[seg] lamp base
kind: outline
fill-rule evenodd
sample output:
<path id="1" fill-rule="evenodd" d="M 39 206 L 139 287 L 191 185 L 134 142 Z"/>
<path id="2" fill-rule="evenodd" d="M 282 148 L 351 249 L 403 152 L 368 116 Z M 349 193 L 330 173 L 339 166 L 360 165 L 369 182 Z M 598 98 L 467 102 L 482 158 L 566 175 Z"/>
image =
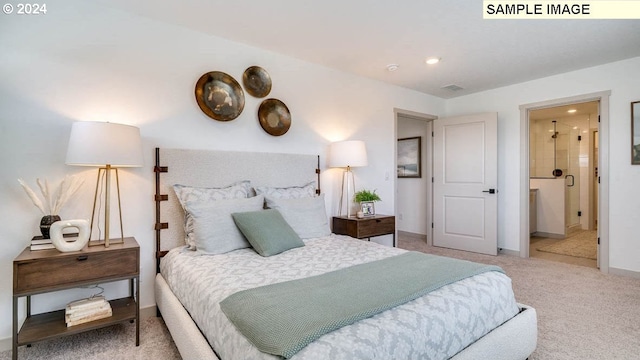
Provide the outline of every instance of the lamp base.
<path id="1" fill-rule="evenodd" d="M 352 202 L 351 198 L 355 191 L 355 179 L 350 167 L 347 167 L 347 170 L 343 172 L 341 192 L 340 196 L 339 211 L 339 216 L 343 216 L 343 204 L 346 205 L 346 217 L 350 218 L 356 215 L 351 213 L 352 207 Z M 345 197 L 345 192 L 346 194 L 346 200 Z"/>
<path id="2" fill-rule="evenodd" d="M 90 226 L 90 234 L 93 234 L 93 228 L 96 212 L 96 208 L 98 197 L 101 176 L 105 176 L 103 181 L 104 189 L 104 239 L 100 240 L 89 240 L 89 246 L 100 246 L 109 247 L 110 244 L 120 243 L 124 242 L 121 205 L 120 196 L 119 179 L 118 168 L 113 168 L 109 165 L 106 165 L 106 167 L 98 169 L 98 175 L 96 183 L 96 187 L 94 197 L 94 201 Z M 110 204 L 111 170 L 115 170 L 116 188 L 117 192 L 118 212 L 120 224 L 120 239 L 116 239 L 112 241 L 109 235 L 110 225 Z M 98 239 L 103 235 L 98 232 Z M 100 222 L 99 215 L 96 223 Z"/>

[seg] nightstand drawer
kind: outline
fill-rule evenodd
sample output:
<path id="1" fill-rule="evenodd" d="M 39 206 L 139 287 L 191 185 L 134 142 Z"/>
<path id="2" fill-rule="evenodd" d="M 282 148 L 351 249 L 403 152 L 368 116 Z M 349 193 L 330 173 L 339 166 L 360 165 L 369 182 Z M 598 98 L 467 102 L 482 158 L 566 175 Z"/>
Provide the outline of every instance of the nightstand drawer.
<path id="1" fill-rule="evenodd" d="M 346 235 L 356 238 L 361 239 L 384 235 L 393 235 L 394 243 L 395 248 L 395 217 L 387 215 L 375 215 L 371 217 L 359 218 L 347 217 L 343 216 L 333 217 L 333 226 L 332 230 L 335 234 Z"/>
<path id="2" fill-rule="evenodd" d="M 365 238 L 382 235 L 390 234 L 395 231 L 395 217 L 385 217 L 383 218 L 374 218 L 362 220 L 360 222 L 357 231 L 357 238 Z"/>
<path id="3" fill-rule="evenodd" d="M 77 284 L 94 283 L 109 279 L 130 277 L 139 274 L 138 249 L 132 248 L 113 251 L 93 252 L 75 252 L 44 259 L 14 263 L 14 294 L 31 293 L 62 285 L 70 287 Z"/>

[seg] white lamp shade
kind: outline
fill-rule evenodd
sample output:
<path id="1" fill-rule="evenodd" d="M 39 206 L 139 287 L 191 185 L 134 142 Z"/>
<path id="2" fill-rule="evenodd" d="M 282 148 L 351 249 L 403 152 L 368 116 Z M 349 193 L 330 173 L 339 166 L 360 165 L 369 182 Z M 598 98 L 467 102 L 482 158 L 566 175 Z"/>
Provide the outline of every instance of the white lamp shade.
<path id="1" fill-rule="evenodd" d="M 84 166 L 101 166 L 110 165 L 114 167 L 139 167 L 143 166 L 142 146 L 139 128 L 128 125 L 104 122 L 75 122 L 72 127 L 65 164 Z"/>
<path id="2" fill-rule="evenodd" d="M 328 166 L 333 167 L 356 167 L 367 166 L 368 164 L 366 148 L 364 141 L 354 140 L 344 141 L 331 143 L 329 153 Z"/>

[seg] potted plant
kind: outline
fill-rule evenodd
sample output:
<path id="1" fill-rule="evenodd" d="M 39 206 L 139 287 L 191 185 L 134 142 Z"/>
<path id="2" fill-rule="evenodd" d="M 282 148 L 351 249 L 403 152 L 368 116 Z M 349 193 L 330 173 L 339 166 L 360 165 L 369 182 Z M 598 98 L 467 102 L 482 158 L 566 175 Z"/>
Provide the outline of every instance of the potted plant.
<path id="1" fill-rule="evenodd" d="M 381 198 L 376 194 L 375 190 L 371 191 L 364 189 L 359 191 L 354 194 L 354 200 L 360 204 L 360 209 L 361 209 L 358 213 L 358 217 L 375 215 L 375 210 L 374 201 L 381 201 Z"/>

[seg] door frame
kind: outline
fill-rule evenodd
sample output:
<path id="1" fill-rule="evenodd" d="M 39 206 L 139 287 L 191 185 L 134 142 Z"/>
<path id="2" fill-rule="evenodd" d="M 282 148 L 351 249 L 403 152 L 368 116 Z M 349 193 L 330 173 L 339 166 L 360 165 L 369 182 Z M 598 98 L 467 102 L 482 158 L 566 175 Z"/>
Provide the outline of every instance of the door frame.
<path id="1" fill-rule="evenodd" d="M 589 205 L 590 209 L 588 223 L 588 229 L 591 230 L 597 229 L 597 215 L 598 203 L 596 187 L 597 183 L 594 179 L 594 174 L 597 172 L 594 160 L 589 162 L 589 195 L 590 203 Z M 599 131 L 596 129 L 590 129 L 589 133 L 590 141 L 589 155 L 590 159 L 594 159 L 595 155 L 595 141 L 597 136 L 599 141 Z"/>
<path id="2" fill-rule="evenodd" d="M 428 133 L 433 134 L 433 120 L 438 119 L 438 116 L 430 114 L 417 112 L 398 108 L 394 108 L 394 141 L 397 142 L 398 134 L 398 115 L 418 120 L 424 121 Z M 422 143 L 425 153 L 423 154 L 426 159 L 426 166 L 423 170 L 424 176 L 428 179 L 433 177 L 433 137 L 429 137 Z M 429 194 L 426 204 L 426 218 L 427 224 L 433 224 L 433 185 L 431 181 L 427 181 L 427 194 Z M 394 146 L 393 172 L 393 184 L 394 198 L 398 200 L 398 181 L 396 173 L 397 169 L 397 146 Z M 427 225 L 427 245 L 433 246 L 433 227 Z M 398 214 L 398 203 L 394 200 L 394 214 Z M 397 237 L 397 227 L 396 225 L 396 239 Z"/>
<path id="3" fill-rule="evenodd" d="M 600 178 L 600 183 L 598 205 L 598 234 L 600 241 L 598 260 L 601 272 L 609 273 L 609 149 L 609 99 L 611 91 L 605 91 L 574 96 L 520 105 L 520 128 L 521 159 L 520 176 L 520 257 L 529 258 L 529 148 L 529 111 L 572 104 L 582 102 L 599 101 L 599 112 L 600 118 L 599 137 L 598 171 Z"/>

